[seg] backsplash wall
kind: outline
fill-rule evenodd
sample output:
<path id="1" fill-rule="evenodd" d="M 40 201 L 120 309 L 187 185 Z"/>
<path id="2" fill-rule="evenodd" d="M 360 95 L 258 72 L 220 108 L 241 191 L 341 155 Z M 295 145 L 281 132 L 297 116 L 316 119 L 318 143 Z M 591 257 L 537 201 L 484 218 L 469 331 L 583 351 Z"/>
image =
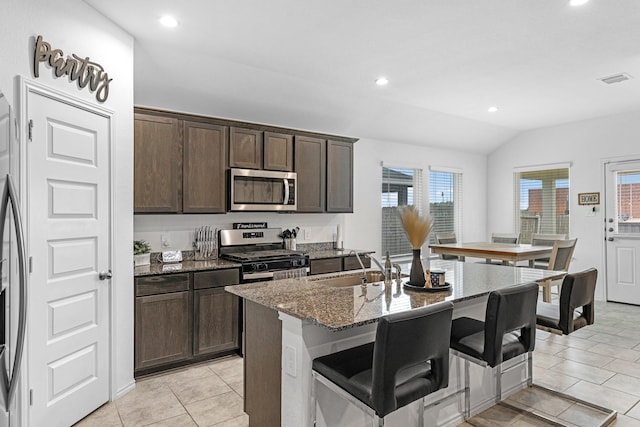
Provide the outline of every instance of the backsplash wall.
<path id="1" fill-rule="evenodd" d="M 275 228 L 290 229 L 300 227 L 297 242 L 301 244 L 335 241 L 337 226 L 342 227 L 342 236 L 345 236 L 345 215 L 353 214 L 288 214 L 253 212 L 248 213 L 230 213 L 218 215 L 206 214 L 148 215 L 134 215 L 134 240 L 146 240 L 152 246 L 152 252 L 170 250 L 191 250 L 194 237 L 194 230 L 198 227 L 205 225 L 220 229 L 232 228 L 233 222 L 256 222 L 267 221 L 268 227 Z M 162 236 L 168 239 L 169 246 L 162 246 Z M 349 247 L 346 241 L 344 247 Z"/>

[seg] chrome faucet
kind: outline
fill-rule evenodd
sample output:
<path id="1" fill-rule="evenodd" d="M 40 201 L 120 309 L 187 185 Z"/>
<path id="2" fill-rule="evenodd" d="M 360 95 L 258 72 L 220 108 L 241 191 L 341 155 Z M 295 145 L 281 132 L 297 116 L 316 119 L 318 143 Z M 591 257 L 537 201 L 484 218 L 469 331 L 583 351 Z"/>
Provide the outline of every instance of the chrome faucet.
<path id="1" fill-rule="evenodd" d="M 381 264 L 376 258 L 369 254 L 365 254 L 365 256 L 374 262 L 382 273 L 385 279 L 387 279 L 384 268 Z"/>
<path id="2" fill-rule="evenodd" d="M 355 250 L 351 250 L 348 255 L 351 256 L 351 255 L 355 255 L 362 269 L 363 273 L 362 281 L 362 285 L 364 285 L 367 283 L 366 274 L 366 269 L 363 264 L 358 254 Z"/>
<path id="3" fill-rule="evenodd" d="M 396 270 L 396 279 L 399 284 L 401 281 L 401 268 L 400 264 L 396 264 L 398 263 L 394 264 L 393 265 L 393 266 Z"/>

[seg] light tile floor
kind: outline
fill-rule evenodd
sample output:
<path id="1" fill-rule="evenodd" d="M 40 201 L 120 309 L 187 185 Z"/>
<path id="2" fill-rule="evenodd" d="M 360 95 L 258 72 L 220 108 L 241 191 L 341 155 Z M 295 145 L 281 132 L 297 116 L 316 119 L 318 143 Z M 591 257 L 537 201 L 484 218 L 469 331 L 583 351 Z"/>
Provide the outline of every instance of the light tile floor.
<path id="1" fill-rule="evenodd" d="M 168 427 L 248 427 L 248 417 L 243 411 L 243 368 L 242 359 L 237 356 L 230 356 L 205 363 L 170 371 L 141 379 L 136 382 L 136 388 L 118 400 L 106 404 L 76 424 L 76 427 L 122 427 L 139 426 Z"/>
<path id="2" fill-rule="evenodd" d="M 596 307 L 596 323 L 567 336 L 554 335 L 543 331 L 537 331 L 537 341 L 534 356 L 534 382 L 538 384 L 617 411 L 618 417 L 615 426 L 640 426 L 640 307 L 613 303 L 597 302 Z M 227 427 L 248 426 L 248 418 L 242 409 L 242 359 L 238 357 L 225 357 L 211 362 L 177 370 L 147 378 L 138 381 L 134 390 L 115 402 L 108 403 L 78 423 L 78 427 L 170 426 L 175 427 L 206 426 Z M 486 420 L 489 425 L 513 426 L 534 425 L 518 417 L 512 417 L 496 406 Z"/>

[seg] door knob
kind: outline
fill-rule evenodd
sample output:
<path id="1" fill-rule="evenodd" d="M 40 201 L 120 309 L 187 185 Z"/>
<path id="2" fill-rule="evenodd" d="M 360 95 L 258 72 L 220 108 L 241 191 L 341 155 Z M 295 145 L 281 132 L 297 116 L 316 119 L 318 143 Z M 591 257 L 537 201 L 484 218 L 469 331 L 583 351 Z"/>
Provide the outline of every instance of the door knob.
<path id="1" fill-rule="evenodd" d="M 610 237 L 606 240 L 610 241 L 614 241 L 614 238 L 612 237 Z"/>
<path id="2" fill-rule="evenodd" d="M 109 271 L 103 271 L 99 273 L 99 279 L 102 280 L 112 279 L 112 274 L 111 270 L 107 270 Z"/>

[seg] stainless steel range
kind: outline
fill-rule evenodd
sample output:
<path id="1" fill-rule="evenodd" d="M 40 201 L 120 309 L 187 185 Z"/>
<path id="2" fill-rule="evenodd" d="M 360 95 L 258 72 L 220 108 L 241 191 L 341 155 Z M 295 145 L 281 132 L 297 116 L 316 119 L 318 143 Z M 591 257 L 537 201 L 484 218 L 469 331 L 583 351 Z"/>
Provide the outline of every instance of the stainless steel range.
<path id="1" fill-rule="evenodd" d="M 219 257 L 242 264 L 242 283 L 277 279 L 281 278 L 305 276 L 308 272 L 309 260 L 303 252 L 284 249 L 284 242 L 280 236 L 282 228 L 264 228 L 260 229 L 243 229 L 219 230 Z"/>

